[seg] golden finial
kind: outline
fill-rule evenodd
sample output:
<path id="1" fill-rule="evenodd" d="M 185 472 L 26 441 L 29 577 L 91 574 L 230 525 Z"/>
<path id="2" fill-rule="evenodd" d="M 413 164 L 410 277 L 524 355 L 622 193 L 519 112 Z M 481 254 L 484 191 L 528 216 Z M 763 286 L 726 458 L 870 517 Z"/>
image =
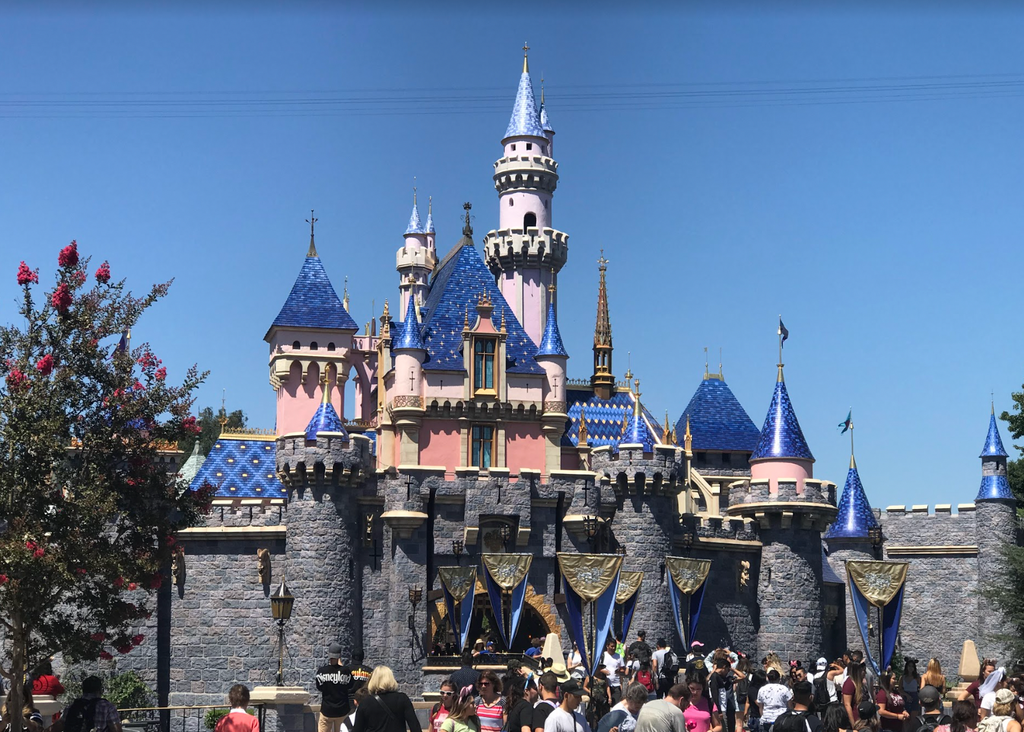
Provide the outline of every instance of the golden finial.
<path id="1" fill-rule="evenodd" d="M 530 50 L 528 44 L 524 42 L 523 50 L 524 52 L 523 69 L 523 73 L 529 73 L 528 62 L 528 51 Z"/>
<path id="2" fill-rule="evenodd" d="M 581 407 L 581 411 L 578 434 L 578 446 L 587 445 L 588 443 L 588 434 L 586 425 L 585 408 Z"/>
<path id="3" fill-rule="evenodd" d="M 543 106 L 545 101 L 544 84 L 545 79 L 544 81 L 543 71 L 542 70 L 541 85 L 541 105 Z"/>
<path id="4" fill-rule="evenodd" d="M 222 433 L 228 421 L 226 409 L 226 388 L 222 390 L 222 406 L 219 418 L 219 422 L 221 426 Z"/>
<path id="5" fill-rule="evenodd" d="M 669 414 L 667 409 L 665 412 L 665 420 L 663 432 L 663 437 L 662 441 L 666 444 L 670 444 L 673 442 L 671 438 L 671 429 L 669 419 Z"/>
<path id="6" fill-rule="evenodd" d="M 325 364 L 320 381 L 322 388 L 322 404 L 327 405 L 330 399 L 329 365 Z"/>
<path id="7" fill-rule="evenodd" d="M 318 219 L 313 216 L 314 210 L 311 208 L 311 218 L 305 221 L 310 224 L 310 244 L 306 257 L 317 257 L 318 255 L 315 247 L 314 238 L 314 227 Z"/>
<path id="8" fill-rule="evenodd" d="M 506 324 L 505 311 L 503 308 L 501 312 L 500 331 L 502 333 L 506 333 Z"/>
<path id="9" fill-rule="evenodd" d="M 609 260 L 606 259 L 603 254 L 603 247 L 600 251 L 600 256 L 598 260 L 599 268 L 601 271 L 605 271 L 607 268 L 607 264 L 609 264 Z"/>
<path id="10" fill-rule="evenodd" d="M 467 304 L 465 312 L 464 327 L 465 330 L 469 330 L 469 307 Z"/>
<path id="11" fill-rule="evenodd" d="M 722 347 L 719 348 L 720 352 L 719 373 L 719 380 L 724 381 L 724 373 L 722 361 Z"/>
<path id="12" fill-rule="evenodd" d="M 635 388 L 634 415 L 639 417 L 641 412 L 641 403 L 640 399 L 641 395 L 640 388 L 640 380 L 635 378 L 634 382 Z"/>
<path id="13" fill-rule="evenodd" d="M 708 380 L 710 375 L 709 373 L 708 354 L 708 347 L 704 347 L 705 365 L 704 380 Z"/>
<path id="14" fill-rule="evenodd" d="M 550 282 L 548 288 L 549 293 L 553 295 L 556 291 L 555 278 L 555 271 L 553 266 L 550 271 Z"/>
<path id="15" fill-rule="evenodd" d="M 350 300 L 348 291 L 347 287 L 348 279 L 347 275 L 344 279 L 343 307 L 347 311 L 349 311 Z"/>
<path id="16" fill-rule="evenodd" d="M 417 193 L 416 176 L 414 176 L 413 194 L 413 199 L 414 207 L 418 206 L 417 205 Z"/>
<path id="17" fill-rule="evenodd" d="M 684 438 L 684 448 L 688 456 L 692 454 L 692 435 L 690 427 L 690 422 L 689 413 L 686 416 L 686 424 Z"/>
<path id="18" fill-rule="evenodd" d="M 390 319 L 389 302 L 386 298 L 384 305 L 383 312 L 381 318 L 381 338 L 390 337 Z"/>
<path id="19" fill-rule="evenodd" d="M 483 291 L 480 295 L 478 299 L 478 306 L 488 307 L 492 306 L 492 301 L 487 292 Z"/>

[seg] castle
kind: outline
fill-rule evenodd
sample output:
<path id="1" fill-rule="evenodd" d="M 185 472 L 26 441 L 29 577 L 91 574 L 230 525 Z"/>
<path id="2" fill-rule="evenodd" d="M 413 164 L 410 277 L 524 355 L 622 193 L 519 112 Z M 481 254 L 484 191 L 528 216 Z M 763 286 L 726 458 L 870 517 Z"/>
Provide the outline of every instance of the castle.
<path id="1" fill-rule="evenodd" d="M 624 569 L 644 571 L 632 627 L 679 645 L 666 583 L 665 557 L 688 556 L 713 561 L 697 636 L 706 643 L 806 660 L 864 646 L 849 607 L 844 560 L 879 557 L 910 561 L 901 637 L 903 653 L 925 658 L 935 654 L 954 674 L 963 640 L 974 639 L 983 654 L 994 655 L 998 615 L 981 611 L 982 567 L 996 562 L 1000 543 L 1018 541 L 1015 504 L 1006 479 L 1007 458 L 992 414 L 982 456 L 982 486 L 973 504 L 871 508 L 852 459 L 843 489 L 814 476 L 814 459 L 787 391 L 781 363 L 763 427 L 759 430 L 720 374 L 706 372 L 674 425 L 660 424 L 641 400 L 639 381 L 615 378 L 606 260 L 599 260 L 592 371 L 588 379 L 570 379 L 559 327 L 557 278 L 569 255 L 568 235 L 554 227 L 553 200 L 559 179 L 554 130 L 542 95 L 538 106 L 525 56 L 511 115 L 492 174 L 498 198 L 497 228 L 484 234 L 480 254 L 467 210 L 461 238 L 439 250 L 430 208 L 423 222 L 416 201 L 396 258 L 399 294 L 377 322 L 358 328 L 320 261 L 313 236 L 293 287 L 267 333 L 270 383 L 278 404 L 275 430 L 224 431 L 207 457 L 193 454 L 181 469 L 196 486 L 208 482 L 219 488 L 207 525 L 184 531 L 172 578 L 159 595 L 146 646 L 123 663 L 138 663 L 166 704 L 219 703 L 230 683 L 274 684 L 280 648 L 267 597 L 283 576 L 296 600 L 284 633 L 284 684 L 307 686 L 330 641 L 341 642 L 346 656 L 362 650 L 369 665 L 388 664 L 411 694 L 435 689 L 452 664 L 430 650 L 451 641 L 439 588 L 438 567 L 479 564 L 481 552 L 532 553 L 523 620 L 512 650 L 523 650 L 529 637 L 556 631 L 569 646 L 556 552 L 624 552 Z M 480 591 L 470 639 L 479 635 L 490 612 L 485 592 Z M 347 380 L 354 380 L 354 405 L 345 399 Z"/>

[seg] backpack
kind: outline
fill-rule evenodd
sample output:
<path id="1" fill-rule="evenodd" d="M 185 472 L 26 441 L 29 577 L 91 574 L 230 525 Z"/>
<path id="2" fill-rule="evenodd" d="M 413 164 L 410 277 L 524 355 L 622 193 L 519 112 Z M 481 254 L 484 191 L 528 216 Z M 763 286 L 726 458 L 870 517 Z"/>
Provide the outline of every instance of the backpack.
<path id="1" fill-rule="evenodd" d="M 636 675 L 636 682 L 640 684 L 650 692 L 656 691 L 650 671 L 638 671 Z"/>
<path id="2" fill-rule="evenodd" d="M 100 700 L 99 698 L 88 699 L 78 698 L 73 702 L 65 716 L 64 728 L 65 732 L 90 732 L 95 729 L 95 714 L 97 705 Z"/>
<path id="3" fill-rule="evenodd" d="M 813 701 L 816 708 L 823 709 L 830 704 L 832 700 L 828 691 L 826 684 L 833 683 L 827 679 L 827 675 L 823 673 L 820 677 L 815 679 L 813 683 Z"/>
<path id="4" fill-rule="evenodd" d="M 947 725 L 953 720 L 950 716 L 945 714 L 941 714 L 931 719 L 921 715 L 916 718 L 917 726 L 914 732 L 933 732 L 937 726 L 943 725 Z"/>
<path id="5" fill-rule="evenodd" d="M 659 669 L 659 675 L 664 679 L 669 679 L 674 681 L 679 672 L 679 661 L 678 657 L 672 649 L 668 649 L 664 657 L 664 663 Z"/>
<path id="6" fill-rule="evenodd" d="M 786 711 L 777 718 L 772 728 L 772 732 L 810 732 L 811 727 L 808 721 L 809 712 Z"/>

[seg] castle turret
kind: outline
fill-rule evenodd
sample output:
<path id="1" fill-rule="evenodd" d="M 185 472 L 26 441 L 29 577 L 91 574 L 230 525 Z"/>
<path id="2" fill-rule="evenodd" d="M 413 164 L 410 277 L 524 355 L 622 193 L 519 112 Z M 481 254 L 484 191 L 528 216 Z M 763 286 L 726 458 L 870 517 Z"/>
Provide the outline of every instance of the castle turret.
<path id="1" fill-rule="evenodd" d="M 548 141 L 548 155 L 553 157 L 553 140 L 555 133 L 550 120 L 546 106 L 544 88 L 544 81 L 542 77 L 541 82 L 541 97 L 540 112 L 539 116 L 542 129 Z"/>
<path id="2" fill-rule="evenodd" d="M 593 350 L 594 356 L 594 365 L 591 381 L 594 392 L 600 399 L 609 400 L 614 390 L 615 382 L 612 369 L 613 348 L 606 283 L 606 273 L 608 260 L 604 258 L 602 249 L 602 254 L 598 261 L 599 267 L 599 288 Z"/>
<path id="3" fill-rule="evenodd" d="M 536 343 L 541 339 L 548 302 L 548 287 L 567 260 L 567 235 L 552 228 L 552 198 L 558 181 L 557 164 L 551 156 L 549 135 L 545 132 L 536 104 L 526 54 L 510 121 L 502 141 L 503 157 L 495 162 L 493 179 L 499 195 L 499 227 L 484 237 L 485 262 L 497 279 L 499 288 L 528 335 Z"/>
<path id="4" fill-rule="evenodd" d="M 422 369 L 426 354 L 426 347 L 421 336 L 416 304 L 409 298 L 400 333 L 394 343 L 392 351 L 394 360 L 394 384 L 392 390 L 391 408 L 392 416 L 398 432 L 398 465 L 419 465 L 419 432 L 424 411 L 422 393 Z"/>
<path id="5" fill-rule="evenodd" d="M 428 205 L 428 214 L 427 223 L 424 227 L 421 221 L 414 188 L 413 207 L 404 237 L 404 244 L 398 251 L 396 257 L 396 268 L 400 275 L 401 308 L 399 312 L 406 312 L 410 298 L 419 306 L 426 296 L 429 286 L 429 277 L 436 265 L 437 261 L 434 245 L 434 236 L 432 216 L 432 203 Z"/>
<path id="6" fill-rule="evenodd" d="M 348 377 L 352 340 L 358 328 L 334 290 L 317 252 L 313 228 L 317 219 L 311 218 L 311 234 L 308 252 L 287 299 L 264 338 L 270 345 L 270 382 L 277 394 L 277 435 L 301 433 L 322 398 L 321 376 L 329 370 L 338 380 L 330 385 L 337 386 L 330 399 L 338 415 L 345 415 L 344 384 Z"/>
<path id="7" fill-rule="evenodd" d="M 553 284 L 549 288 L 550 295 L 545 327 L 536 356 L 537 361 L 545 371 L 545 382 L 543 388 L 543 431 L 546 439 L 545 452 L 545 472 L 550 475 L 552 471 L 561 469 L 561 440 L 567 418 L 566 391 L 567 366 L 568 354 L 565 348 L 558 328 L 555 303 L 555 288 Z"/>
<path id="8" fill-rule="evenodd" d="M 634 400 L 632 413 L 626 424 L 625 431 L 620 441 L 620 445 L 640 445 L 644 453 L 652 453 L 655 439 L 643 415 L 641 401 L 640 382 L 637 378 L 635 382 Z"/>

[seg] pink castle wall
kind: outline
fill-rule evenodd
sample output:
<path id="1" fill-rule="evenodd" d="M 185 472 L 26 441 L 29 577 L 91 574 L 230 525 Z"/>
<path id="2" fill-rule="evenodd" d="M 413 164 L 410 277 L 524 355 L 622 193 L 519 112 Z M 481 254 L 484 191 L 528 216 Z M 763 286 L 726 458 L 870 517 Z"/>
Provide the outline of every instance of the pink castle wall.
<path id="1" fill-rule="evenodd" d="M 769 493 L 778 493 L 778 480 L 797 480 L 797 494 L 802 494 L 804 489 L 804 480 L 813 477 L 813 463 L 805 460 L 779 461 L 778 459 L 751 463 L 751 479 L 756 480 L 769 479 Z"/>
<path id="2" fill-rule="evenodd" d="M 543 468 L 545 461 L 545 444 L 540 424 L 506 423 L 506 465 L 514 475 L 524 468 L 530 468 L 534 469 Z"/>
<path id="3" fill-rule="evenodd" d="M 445 466 L 450 471 L 459 466 L 465 464 L 466 457 L 460 454 L 461 450 L 461 441 L 458 420 L 424 420 L 420 430 L 420 464 L 430 466 Z"/>
<path id="4" fill-rule="evenodd" d="M 305 384 L 301 384 L 301 365 L 297 362 L 293 362 L 287 380 L 277 392 L 277 431 L 279 435 L 304 431 L 317 409 L 322 398 L 322 389 L 319 383 L 320 371 L 317 364 L 310 364 Z M 330 400 L 338 414 L 344 418 L 343 395 L 335 386 L 333 376 L 331 380 L 332 391 Z"/>

